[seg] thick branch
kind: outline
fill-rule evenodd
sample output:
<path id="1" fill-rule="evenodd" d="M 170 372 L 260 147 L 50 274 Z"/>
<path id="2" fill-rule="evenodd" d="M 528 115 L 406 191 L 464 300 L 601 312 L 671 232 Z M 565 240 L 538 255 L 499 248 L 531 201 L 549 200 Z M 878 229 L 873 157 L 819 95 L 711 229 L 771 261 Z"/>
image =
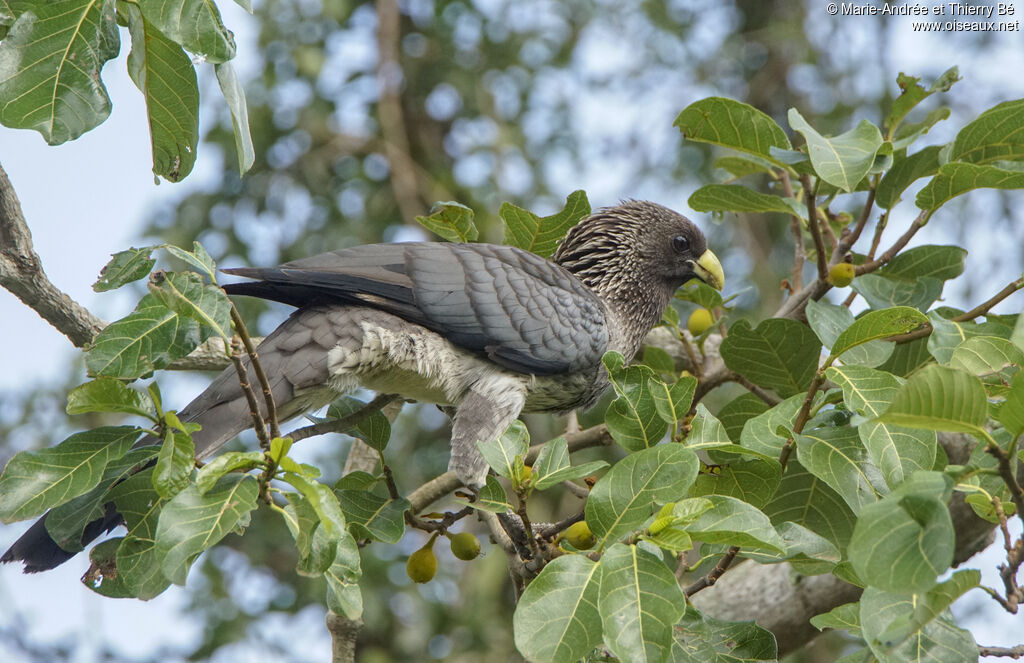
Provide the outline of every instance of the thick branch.
<path id="1" fill-rule="evenodd" d="M 359 619 L 353 620 L 330 611 L 326 615 L 326 625 L 332 640 L 332 663 L 351 663 L 355 661 L 357 635 L 363 626 L 363 621 Z"/>
<path id="2" fill-rule="evenodd" d="M 0 165 L 0 284 L 72 341 L 75 346 L 84 347 L 107 324 L 92 314 L 55 286 L 45 274 L 40 258 L 34 251 L 30 232 L 23 215 L 19 200 L 5 171 Z"/>

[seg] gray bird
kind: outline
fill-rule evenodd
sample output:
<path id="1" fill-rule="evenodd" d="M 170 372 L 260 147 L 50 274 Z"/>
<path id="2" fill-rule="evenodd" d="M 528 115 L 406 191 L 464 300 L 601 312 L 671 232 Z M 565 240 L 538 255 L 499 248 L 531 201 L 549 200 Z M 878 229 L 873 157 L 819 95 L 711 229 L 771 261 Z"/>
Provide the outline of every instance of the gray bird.
<path id="1" fill-rule="evenodd" d="M 677 288 L 695 277 L 720 290 L 724 279 L 721 265 L 699 229 L 682 215 L 651 202 L 632 201 L 591 214 L 568 232 L 551 260 L 513 247 L 484 244 L 425 243 L 379 244 L 344 249 L 268 268 L 232 268 L 224 271 L 258 280 L 225 286 L 229 294 L 256 296 L 299 308 L 264 340 L 258 349 L 282 421 L 318 407 L 360 387 L 450 407 L 454 414 L 449 467 L 467 487 L 480 489 L 489 470 L 476 443 L 497 438 L 521 412 L 564 412 L 594 404 L 609 383 L 601 359 L 611 349 L 632 358 L 663 313 Z M 207 389 L 180 412 L 181 420 L 201 424 L 202 429 L 193 435 L 198 459 L 206 458 L 253 423 L 233 367 L 222 372 Z M 0 560 L 24 560 L 27 572 L 50 568 L 72 556 L 52 542 L 40 520 Z M 87 541 L 119 524 L 118 514 L 110 513 L 86 530 Z"/>

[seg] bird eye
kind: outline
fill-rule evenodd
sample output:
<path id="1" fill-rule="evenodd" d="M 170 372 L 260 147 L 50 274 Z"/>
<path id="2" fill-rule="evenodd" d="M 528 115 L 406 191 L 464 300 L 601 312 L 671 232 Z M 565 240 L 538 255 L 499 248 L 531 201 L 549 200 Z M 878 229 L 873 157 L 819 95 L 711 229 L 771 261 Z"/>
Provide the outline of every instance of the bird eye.
<path id="1" fill-rule="evenodd" d="M 688 250 L 690 245 L 689 240 L 685 236 L 681 235 L 677 235 L 672 239 L 673 247 L 677 252 L 684 252 Z"/>

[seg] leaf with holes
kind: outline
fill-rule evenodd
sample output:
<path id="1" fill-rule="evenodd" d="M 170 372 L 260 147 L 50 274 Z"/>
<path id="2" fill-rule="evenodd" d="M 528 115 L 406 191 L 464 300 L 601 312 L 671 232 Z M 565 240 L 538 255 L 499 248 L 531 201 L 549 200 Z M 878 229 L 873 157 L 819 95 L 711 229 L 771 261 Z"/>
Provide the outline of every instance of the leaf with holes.
<path id="1" fill-rule="evenodd" d="M 474 242 L 480 234 L 474 222 L 474 214 L 471 209 L 457 202 L 439 202 L 434 205 L 429 216 L 417 216 L 415 220 L 432 232 L 451 242 Z"/>
<path id="2" fill-rule="evenodd" d="M 591 208 L 584 191 L 577 190 L 567 196 L 565 207 L 558 213 L 545 217 L 539 217 L 533 213 L 507 202 L 503 203 L 499 210 L 499 215 L 505 225 L 505 233 L 504 244 L 517 247 L 547 258 L 554 253 L 558 243 L 569 229 L 591 213 Z"/>

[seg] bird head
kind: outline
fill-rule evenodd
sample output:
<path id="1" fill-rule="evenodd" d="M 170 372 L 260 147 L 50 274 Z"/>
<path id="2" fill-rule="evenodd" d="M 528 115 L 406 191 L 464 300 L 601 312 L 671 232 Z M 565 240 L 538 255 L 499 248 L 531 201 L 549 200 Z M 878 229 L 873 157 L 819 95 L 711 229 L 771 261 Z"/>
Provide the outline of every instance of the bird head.
<path id="1" fill-rule="evenodd" d="M 684 216 L 663 206 L 648 201 L 628 201 L 614 207 L 604 208 L 582 221 L 569 231 L 552 259 L 573 273 L 592 289 L 602 295 L 622 295 L 633 297 L 654 289 L 668 296 L 686 282 L 696 278 L 719 290 L 724 286 L 724 274 L 717 256 L 709 250 L 703 233 Z"/>

